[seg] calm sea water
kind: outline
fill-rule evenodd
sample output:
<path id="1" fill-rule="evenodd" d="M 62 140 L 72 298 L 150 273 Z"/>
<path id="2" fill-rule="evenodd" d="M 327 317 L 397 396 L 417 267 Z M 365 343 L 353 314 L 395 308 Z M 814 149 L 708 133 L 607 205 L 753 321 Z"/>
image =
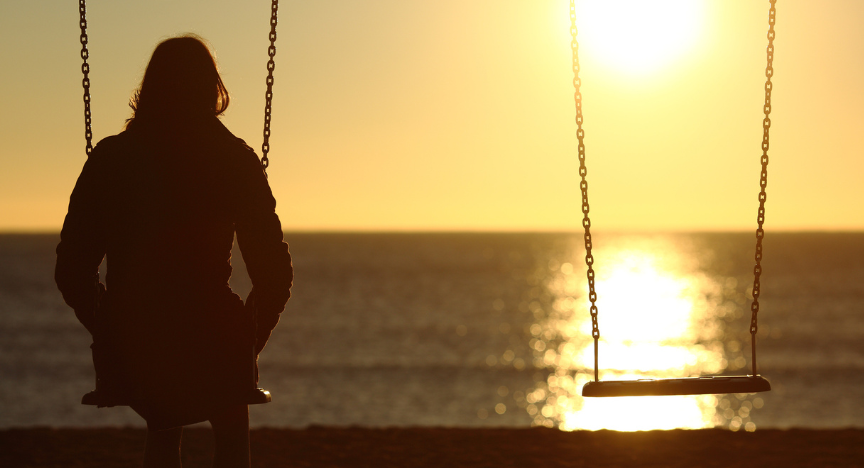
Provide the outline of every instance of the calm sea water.
<path id="1" fill-rule="evenodd" d="M 262 385 L 274 393 L 273 403 L 251 408 L 254 426 L 360 425 L 365 426 L 557 426 L 566 429 L 636 429 L 725 426 L 737 430 L 797 427 L 815 428 L 864 426 L 864 234 L 769 234 L 766 239 L 759 344 L 760 372 L 770 380 L 774 390 L 763 394 L 582 400 L 578 387 L 589 379 L 592 357 L 581 237 L 561 234 L 287 234 L 295 260 L 296 280 L 292 299 L 261 360 Z M 707 373 L 743 374 L 747 372 L 749 305 L 754 237 L 748 234 L 607 235 L 595 235 L 601 336 L 601 378 L 685 376 Z M 0 427 L 45 425 L 56 426 L 143 425 L 128 408 L 97 409 L 80 405 L 80 396 L 94 387 L 88 336 L 56 291 L 52 279 L 56 235 L 0 235 Z M 250 287 L 239 255 L 235 255 L 234 288 L 244 294 Z"/>

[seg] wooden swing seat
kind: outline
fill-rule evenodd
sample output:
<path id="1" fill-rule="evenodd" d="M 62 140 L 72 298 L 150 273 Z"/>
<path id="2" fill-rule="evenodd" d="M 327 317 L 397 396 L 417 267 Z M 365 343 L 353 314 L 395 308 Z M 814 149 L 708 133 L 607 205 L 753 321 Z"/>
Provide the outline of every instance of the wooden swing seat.
<path id="1" fill-rule="evenodd" d="M 650 379 L 611 381 L 595 381 L 589 382 L 583 386 L 582 397 L 607 397 L 642 396 L 716 394 L 735 393 L 752 393 L 770 391 L 771 387 L 769 381 L 758 375 L 754 376 L 749 375 L 745 376 L 716 376 L 664 379 Z"/>

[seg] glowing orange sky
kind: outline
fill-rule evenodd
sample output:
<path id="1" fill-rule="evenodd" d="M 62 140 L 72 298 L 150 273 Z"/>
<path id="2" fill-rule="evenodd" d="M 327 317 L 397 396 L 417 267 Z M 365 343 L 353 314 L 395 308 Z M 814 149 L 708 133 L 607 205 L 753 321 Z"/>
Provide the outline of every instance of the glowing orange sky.
<path id="1" fill-rule="evenodd" d="M 280 13 L 270 177 L 285 229 L 436 230 L 523 230 L 578 229 L 580 218 L 570 62 L 568 1 L 381 0 L 358 2 L 283 2 Z M 756 218 L 768 1 L 704 1 L 693 41 L 680 56 L 648 73 L 631 73 L 604 60 L 603 44 L 591 43 L 586 23 L 582 51 L 584 107 L 592 217 L 595 229 L 754 229 Z M 862 139 L 864 64 L 864 2 L 784 0 L 778 2 L 774 104 L 766 229 L 864 229 Z M 0 6 L 2 170 L 0 174 L 0 230 L 57 230 L 61 225 L 69 195 L 84 159 L 77 10 L 73 3 L 3 2 Z M 94 124 L 96 139 L 118 132 L 129 112 L 127 104 L 156 42 L 181 32 L 197 32 L 213 44 L 232 102 L 224 122 L 254 147 L 260 148 L 269 8 L 268 1 L 92 1 L 89 6 Z"/>

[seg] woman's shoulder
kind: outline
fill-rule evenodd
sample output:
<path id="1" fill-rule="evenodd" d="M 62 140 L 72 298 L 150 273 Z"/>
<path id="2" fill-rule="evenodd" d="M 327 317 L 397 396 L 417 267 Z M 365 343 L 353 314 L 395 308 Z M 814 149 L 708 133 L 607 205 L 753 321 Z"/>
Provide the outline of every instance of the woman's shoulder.
<path id="1" fill-rule="evenodd" d="M 216 134 L 222 144 L 226 145 L 229 147 L 249 152 L 255 152 L 243 139 L 236 136 L 218 119 L 214 119 L 213 124 L 214 133 Z"/>
<path id="2" fill-rule="evenodd" d="M 105 150 L 115 149 L 117 146 L 121 145 L 129 140 L 129 131 L 124 131 L 119 134 L 106 137 L 99 141 L 94 148 L 94 150 L 99 149 L 104 151 Z"/>
<path id="3" fill-rule="evenodd" d="M 254 166 L 261 167 L 260 160 L 252 147 L 249 146 L 243 139 L 236 136 L 220 121 L 217 118 L 217 128 L 216 132 L 219 140 L 219 145 L 227 152 L 230 161 L 241 166 L 246 167 Z"/>
<path id="4" fill-rule="evenodd" d="M 128 131 L 124 131 L 119 134 L 106 137 L 99 141 L 93 148 L 88 160 L 94 162 L 104 162 L 115 158 L 119 154 L 129 147 L 130 143 L 130 136 Z"/>

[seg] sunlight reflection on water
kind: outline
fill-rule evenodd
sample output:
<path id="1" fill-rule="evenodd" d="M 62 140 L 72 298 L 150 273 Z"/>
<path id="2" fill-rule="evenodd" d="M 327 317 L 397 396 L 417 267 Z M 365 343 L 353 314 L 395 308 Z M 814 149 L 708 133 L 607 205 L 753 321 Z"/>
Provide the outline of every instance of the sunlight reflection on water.
<path id="1" fill-rule="evenodd" d="M 700 255 L 697 248 L 676 238 L 657 236 L 628 236 L 618 238 L 604 248 L 595 250 L 600 333 L 599 362 L 601 380 L 686 377 L 717 374 L 743 367 L 743 360 L 739 355 L 731 364 L 727 359 L 726 348 L 738 351 L 739 343 L 724 343 L 725 317 L 735 312 L 726 299 L 738 285 L 734 278 L 711 277 L 705 273 L 704 263 L 711 261 L 710 255 Z M 756 430 L 748 414 L 762 402 L 747 395 L 708 395 L 582 399 L 581 386 L 593 378 L 593 345 L 583 259 L 574 257 L 550 259 L 546 289 L 553 298 L 552 310 L 542 314 L 531 328 L 535 364 L 551 370 L 547 378 L 526 394 L 527 410 L 536 425 L 555 426 L 565 430 L 587 429 L 640 430 L 686 428 L 696 429 L 724 425 L 734 430 Z"/>

